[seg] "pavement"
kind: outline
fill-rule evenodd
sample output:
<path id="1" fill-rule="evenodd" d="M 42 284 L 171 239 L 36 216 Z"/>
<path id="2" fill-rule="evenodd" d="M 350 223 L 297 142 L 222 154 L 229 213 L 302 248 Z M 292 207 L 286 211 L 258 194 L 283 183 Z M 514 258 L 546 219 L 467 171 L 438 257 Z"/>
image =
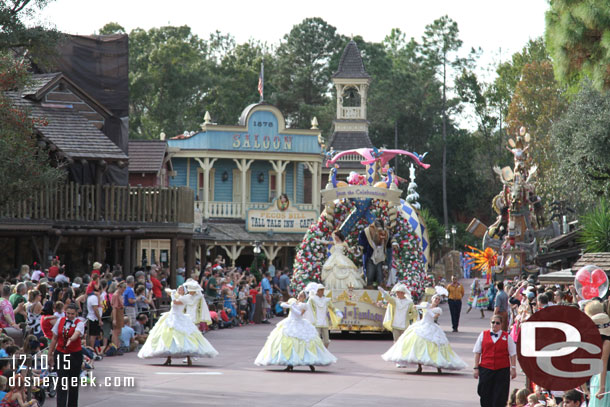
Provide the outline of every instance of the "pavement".
<path id="1" fill-rule="evenodd" d="M 205 336 L 221 354 L 214 359 L 198 359 L 190 368 L 177 359 L 174 366 L 162 366 L 163 360 L 140 360 L 134 352 L 96 362 L 93 372 L 98 387 L 81 388 L 79 406 L 144 406 L 149 407 L 164 406 L 275 406 L 357 406 L 396 405 L 437 407 L 478 406 L 479 400 L 476 391 L 477 382 L 472 375 L 473 356 L 472 348 L 480 332 L 489 327 L 490 310 L 485 312 L 487 318 L 481 319 L 480 311 L 474 310 L 468 314 L 466 302 L 471 280 L 461 280 L 467 293 L 464 299 L 458 332 L 453 334 L 447 304 L 442 305 L 443 313 L 439 321 L 457 354 L 467 363 L 468 368 L 462 371 L 437 373 L 435 368 L 425 367 L 422 374 L 413 374 L 417 366 L 399 369 L 379 357 L 392 345 L 391 335 L 371 334 L 352 334 L 331 336 L 330 351 L 339 359 L 336 364 L 326 367 L 319 367 L 312 374 L 307 367 L 296 367 L 293 372 L 284 372 L 282 367 L 257 367 L 253 363 L 268 334 L 281 318 L 274 318 L 271 325 L 251 325 L 209 332 Z M 524 387 L 524 375 L 520 372 L 510 387 Z M 117 386 L 100 387 L 106 380 L 116 381 Z M 45 406 L 56 407 L 55 399 L 47 399 Z M 133 387 L 121 385 L 132 378 L 135 383 Z"/>

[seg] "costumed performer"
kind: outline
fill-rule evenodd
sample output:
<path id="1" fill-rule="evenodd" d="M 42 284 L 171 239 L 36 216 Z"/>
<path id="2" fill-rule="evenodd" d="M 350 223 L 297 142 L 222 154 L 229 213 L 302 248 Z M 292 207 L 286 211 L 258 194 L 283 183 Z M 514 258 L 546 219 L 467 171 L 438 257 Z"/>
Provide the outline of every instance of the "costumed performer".
<path id="1" fill-rule="evenodd" d="M 423 365 L 435 367 L 438 369 L 438 373 L 442 373 L 442 369 L 453 370 L 458 370 L 463 369 L 468 365 L 453 351 L 445 334 L 441 327 L 434 323 L 443 312 L 439 306 L 441 297 L 438 294 L 433 296 L 430 304 L 427 304 L 427 308 L 423 318 L 408 327 L 405 331 L 387 352 L 382 355 L 383 359 L 401 364 L 408 363 L 414 363 L 419 365 L 416 373 L 421 373 Z"/>
<path id="2" fill-rule="evenodd" d="M 255 364 L 259 366 L 279 365 L 286 366 L 285 371 L 292 371 L 294 366 L 309 366 L 311 372 L 315 371 L 315 366 L 325 366 L 336 362 L 336 357 L 331 354 L 324 345 L 316 329 L 304 316 L 308 308 L 305 291 L 301 291 L 298 296 L 298 300 L 293 298 L 280 304 L 282 308 L 290 310 L 289 316 L 277 324 L 275 328 L 269 335 L 263 347 L 255 360 Z"/>
<path id="3" fill-rule="evenodd" d="M 386 247 L 389 243 L 388 235 L 384 228 L 382 221 L 378 219 L 369 226 L 360 232 L 358 243 L 363 249 L 363 267 L 365 271 L 368 286 L 379 285 L 383 285 L 383 267 L 385 264 L 387 256 Z"/>
<path id="4" fill-rule="evenodd" d="M 190 278 L 183 284 L 186 294 L 182 299 L 185 305 L 185 314 L 189 316 L 194 324 L 199 328 L 201 323 L 206 323 L 208 326 L 212 324 L 211 316 L 207 304 L 203 295 L 203 290 L 196 280 Z M 197 360 L 197 358 L 193 356 L 192 360 Z M 188 363 L 188 358 L 183 362 Z"/>
<path id="5" fill-rule="evenodd" d="M 190 302 L 185 293 L 184 287 L 180 286 L 177 291 L 168 290 L 172 299 L 172 303 L 170 311 L 163 314 L 149 333 L 147 340 L 137 355 L 141 358 L 145 358 L 168 357 L 164 365 L 171 365 L 171 357 L 186 357 L 188 365 L 192 366 L 191 357 L 214 357 L 219 354 L 206 339 L 192 321 L 190 317 L 184 313 L 185 304 Z"/>
<path id="6" fill-rule="evenodd" d="M 392 332 L 395 343 L 412 322 L 418 321 L 418 313 L 408 293 L 408 289 L 405 284 L 399 283 L 393 287 L 392 292 L 396 294 L 396 298 L 379 286 L 378 290 L 383 294 L 385 300 L 389 303 L 384 317 L 383 326 L 388 330 Z"/>
<path id="7" fill-rule="evenodd" d="M 480 285 L 479 280 L 475 278 L 471 286 L 471 293 L 467 303 L 469 307 L 466 313 L 469 313 L 473 307 L 480 310 L 481 314 L 481 319 L 485 319 L 484 310 L 488 308 L 489 304 L 489 300 L 484 290 Z"/>
<path id="8" fill-rule="evenodd" d="M 341 232 L 337 230 L 332 233 L 333 242 L 316 239 L 316 241 L 326 244 L 332 244 L 330 251 L 331 254 L 322 267 L 322 280 L 325 286 L 330 290 L 340 290 L 345 289 L 351 286 L 356 289 L 361 289 L 365 285 L 358 268 L 346 255 L 349 249 Z"/>
<path id="9" fill-rule="evenodd" d="M 327 315 L 327 310 L 331 321 L 330 327 L 337 327 L 343 315 L 335 310 L 332 305 L 332 298 L 326 297 L 324 296 L 325 286 L 318 283 L 315 295 L 311 295 L 308 301 L 310 307 L 313 315 L 314 325 L 323 341 L 325 347 L 328 348 L 330 342 L 329 335 L 329 318 Z"/>

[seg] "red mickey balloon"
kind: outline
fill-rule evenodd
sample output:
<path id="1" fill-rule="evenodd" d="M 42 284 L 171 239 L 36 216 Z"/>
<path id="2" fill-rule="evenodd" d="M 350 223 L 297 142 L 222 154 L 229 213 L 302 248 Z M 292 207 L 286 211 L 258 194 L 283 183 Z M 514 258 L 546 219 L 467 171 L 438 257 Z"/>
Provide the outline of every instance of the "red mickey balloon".
<path id="1" fill-rule="evenodd" d="M 608 278 L 605 272 L 597 266 L 592 265 L 588 265 L 581 268 L 577 273 L 575 277 L 575 287 L 578 293 L 582 298 L 587 300 L 596 297 L 604 297 L 608 289 Z"/>
<path id="2" fill-rule="evenodd" d="M 598 287 L 602 285 L 603 283 L 607 281 L 607 277 L 605 272 L 597 267 L 591 274 L 591 279 L 594 286 Z"/>

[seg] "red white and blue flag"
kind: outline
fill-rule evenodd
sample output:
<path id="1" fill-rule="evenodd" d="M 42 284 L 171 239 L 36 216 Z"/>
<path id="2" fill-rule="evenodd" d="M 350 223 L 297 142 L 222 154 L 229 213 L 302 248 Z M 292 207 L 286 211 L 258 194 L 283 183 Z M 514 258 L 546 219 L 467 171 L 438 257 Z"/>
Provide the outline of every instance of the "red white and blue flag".
<path id="1" fill-rule="evenodd" d="M 264 66 L 262 62 L 261 65 L 261 70 L 259 76 L 258 87 L 258 91 L 260 95 L 260 99 L 262 102 L 264 95 Z"/>

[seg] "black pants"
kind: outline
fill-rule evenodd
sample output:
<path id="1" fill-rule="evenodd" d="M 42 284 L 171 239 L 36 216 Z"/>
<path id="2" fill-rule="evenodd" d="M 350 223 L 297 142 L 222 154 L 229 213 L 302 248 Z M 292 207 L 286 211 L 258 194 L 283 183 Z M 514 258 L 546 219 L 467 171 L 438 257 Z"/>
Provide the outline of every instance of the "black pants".
<path id="1" fill-rule="evenodd" d="M 502 407 L 506 406 L 509 395 L 510 385 L 510 369 L 506 368 L 494 370 L 479 367 L 479 379 L 477 391 L 480 398 L 480 407 Z"/>
<path id="2" fill-rule="evenodd" d="M 82 351 L 71 353 L 64 353 L 57 351 L 55 357 L 55 364 L 58 376 L 57 395 L 57 407 L 78 407 L 78 396 L 80 381 L 80 375 L 83 358 Z M 72 380 L 73 376 L 77 378 L 76 386 L 73 386 Z"/>
<path id="3" fill-rule="evenodd" d="M 449 307 L 451 316 L 452 323 L 452 327 L 455 331 L 456 330 L 458 329 L 460 314 L 461 313 L 462 301 L 460 300 L 455 300 L 449 299 L 448 302 Z"/>
<path id="4" fill-rule="evenodd" d="M 366 263 L 367 279 L 367 285 L 372 287 L 375 281 L 381 286 L 383 282 L 383 268 L 384 262 L 379 262 L 381 263 L 376 264 L 369 258 Z"/>

